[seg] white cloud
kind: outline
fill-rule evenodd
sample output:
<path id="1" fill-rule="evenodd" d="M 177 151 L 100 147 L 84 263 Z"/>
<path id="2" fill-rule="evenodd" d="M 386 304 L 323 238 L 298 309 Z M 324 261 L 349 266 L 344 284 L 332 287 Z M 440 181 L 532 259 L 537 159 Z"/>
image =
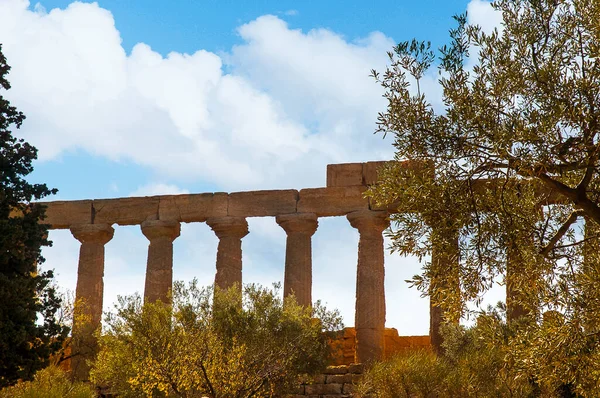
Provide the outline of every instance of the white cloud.
<path id="1" fill-rule="evenodd" d="M 154 183 L 142 186 L 141 186 L 129 194 L 129 196 L 136 197 L 150 196 L 163 195 L 170 195 L 187 194 L 190 192 L 186 189 L 182 189 L 175 185 L 162 183 Z"/>
<path id="2" fill-rule="evenodd" d="M 0 42 L 11 66 L 9 99 L 29 117 L 19 134 L 38 147 L 41 160 L 55 159 L 67 151 L 78 150 L 113 160 L 126 160 L 147 168 L 159 182 L 142 186 L 113 186 L 122 192 L 137 196 L 188 192 L 184 181 L 200 182 L 228 190 L 323 187 L 328 163 L 389 159 L 394 151 L 389 142 L 373 136 L 377 112 L 385 109 L 381 88 L 369 75 L 371 68 L 383 69 L 387 60 L 386 53 L 395 42 L 379 32 L 351 41 L 324 28 L 306 32 L 290 29 L 285 22 L 275 16 L 263 16 L 238 28 L 243 43 L 222 57 L 202 49 L 192 54 L 169 53 L 165 58 L 141 42 L 127 56 L 112 14 L 95 3 L 73 3 L 65 9 L 44 10 L 41 6 L 32 10 L 26 0 L 0 0 Z M 348 325 L 353 325 L 357 246 L 357 234 L 344 219 L 325 219 L 314 237 L 314 296 L 341 310 Z M 106 245 L 105 310 L 117 296 L 143 290 L 147 242 L 138 227 L 116 227 L 115 237 Z M 268 284 L 283 279 L 285 234 L 273 219 L 250 219 L 250 235 L 244 239 L 244 281 Z M 405 273 L 415 274 L 415 262 L 387 256 L 388 324 L 407 334 L 427 334 L 427 305 L 404 285 Z M 214 281 L 217 238 L 205 224 L 183 224 L 181 236 L 174 243 L 174 278 L 187 280 L 197 276 L 203 285 Z M 53 248 L 44 250 L 49 266 L 58 269 L 60 284 L 74 290 L 79 243 L 66 231 L 52 231 L 50 237 L 56 241 Z M 232 73 L 224 73 L 224 63 Z"/>
<path id="3" fill-rule="evenodd" d="M 368 76 L 370 69 L 385 65 L 385 53 L 394 43 L 379 32 L 351 42 L 330 31 L 322 29 L 305 32 L 289 29 L 283 21 L 274 16 L 264 16 L 238 28 L 244 43 L 234 48 L 226 60 L 233 73 L 223 73 L 223 58 L 201 49 L 193 54 L 170 53 L 164 58 L 142 42 L 136 45 L 129 56 L 125 53 L 112 14 L 95 3 L 73 3 L 66 8 L 45 12 L 41 7 L 31 10 L 26 0 L 6 0 L 0 3 L 0 39 L 13 70 L 10 76 L 13 88 L 9 94 L 11 101 L 29 116 L 21 134 L 40 149 L 40 160 L 54 159 L 65 151 L 79 149 L 112 159 L 126 159 L 153 170 L 165 178 L 181 180 L 199 178 L 230 190 L 322 185 L 326 163 L 366 160 L 391 156 L 391 146 L 372 136 L 376 114 L 384 106 L 379 86 Z"/>
<path id="4" fill-rule="evenodd" d="M 490 1 L 484 0 L 471 0 L 467 6 L 468 24 L 477 25 L 481 26 L 484 32 L 490 34 L 496 27 L 502 32 L 502 25 L 501 27 L 502 17 L 501 12 L 493 9 Z"/>

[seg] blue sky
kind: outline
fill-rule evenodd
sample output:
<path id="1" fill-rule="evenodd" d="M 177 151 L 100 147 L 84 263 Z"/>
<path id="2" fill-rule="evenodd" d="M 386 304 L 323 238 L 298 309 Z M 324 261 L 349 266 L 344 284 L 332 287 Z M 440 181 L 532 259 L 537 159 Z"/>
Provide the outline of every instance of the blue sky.
<path id="1" fill-rule="evenodd" d="M 485 0 L 400 2 L 382 1 L 363 2 L 269 1 L 102 1 L 95 3 L 52 1 L 0 0 L 0 42 L 13 70 L 9 76 L 13 89 L 6 95 L 28 118 L 19 134 L 40 149 L 32 179 L 60 189 L 56 200 L 263 189 L 301 188 L 325 186 L 326 164 L 390 159 L 394 152 L 390 141 L 373 134 L 377 113 L 385 109 L 381 88 L 368 76 L 372 68 L 383 70 L 387 61 L 386 53 L 396 42 L 413 38 L 431 40 L 435 48 L 447 42 L 447 30 L 453 26 L 452 15 L 469 10 L 472 21 L 488 28 L 499 23 Z M 356 260 L 358 235 L 344 218 L 325 218 L 313 238 L 313 297 L 340 309 L 347 325 L 353 325 Z M 387 327 L 396 327 L 403 335 L 428 334 L 428 302 L 403 282 L 420 270 L 416 259 L 386 255 Z M 147 243 L 138 227 L 117 227 L 114 239 L 106 245 L 105 310 L 119 295 L 143 290 Z M 285 234 L 272 218 L 249 219 L 250 233 L 244 240 L 244 281 L 266 284 L 282 280 L 285 244 Z M 183 225 L 181 237 L 175 241 L 174 278 L 188 280 L 196 276 L 204 285 L 213 282 L 217 239 L 205 224 Z M 56 269 L 59 286 L 71 290 L 75 288 L 78 244 L 68 231 L 51 231 L 54 247 L 45 250 L 46 267 Z M 434 104 L 442 103 L 435 71 L 425 77 L 422 85 Z"/>
<path id="2" fill-rule="evenodd" d="M 291 28 L 307 31 L 316 28 L 326 28 L 343 35 L 350 40 L 365 36 L 374 31 L 380 31 L 398 41 L 410 39 L 414 37 L 432 41 L 436 46 L 446 43 L 448 29 L 452 26 L 451 15 L 464 12 L 469 1 L 448 0 L 398 1 L 296 1 L 284 0 L 258 1 L 186 0 L 161 1 L 157 0 L 138 1 L 106 0 L 97 3 L 112 12 L 123 39 L 123 45 L 128 53 L 137 42 L 144 42 L 163 55 L 173 51 L 191 53 L 201 48 L 214 52 L 228 51 L 234 45 L 242 43 L 236 33 L 237 27 L 260 16 L 270 14 L 278 16 L 289 22 Z M 71 4 L 70 0 L 40 2 L 48 10 L 58 7 L 63 8 Z"/>

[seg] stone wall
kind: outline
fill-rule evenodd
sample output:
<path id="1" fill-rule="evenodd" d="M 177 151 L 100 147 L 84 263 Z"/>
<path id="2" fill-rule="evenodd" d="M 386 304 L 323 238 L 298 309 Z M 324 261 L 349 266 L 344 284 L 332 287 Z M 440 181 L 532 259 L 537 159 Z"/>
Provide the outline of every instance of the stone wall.
<path id="1" fill-rule="evenodd" d="M 429 335 L 419 336 L 399 336 L 397 329 L 393 328 L 386 328 L 384 334 L 384 350 L 383 357 L 388 358 L 398 353 L 416 349 L 431 349 L 431 344 Z M 336 340 L 332 344 L 337 353 L 331 365 L 349 365 L 356 362 L 356 333 L 355 328 L 350 327 L 344 329 L 341 336 Z"/>
<path id="2" fill-rule="evenodd" d="M 299 387 L 297 394 L 293 397 L 298 398 L 308 397 L 313 398 L 324 398 L 351 397 L 354 390 L 354 386 L 358 383 L 363 371 L 363 366 L 359 364 L 352 364 L 328 367 L 324 373 L 315 377 L 311 380 L 308 380 Z"/>

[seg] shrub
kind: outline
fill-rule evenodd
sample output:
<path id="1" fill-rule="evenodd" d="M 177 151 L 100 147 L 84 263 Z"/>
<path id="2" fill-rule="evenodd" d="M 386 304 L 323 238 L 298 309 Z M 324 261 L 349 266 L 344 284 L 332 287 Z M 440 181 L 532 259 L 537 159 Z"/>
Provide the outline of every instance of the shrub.
<path id="1" fill-rule="evenodd" d="M 95 395 L 93 389 L 88 385 L 81 383 L 72 383 L 64 371 L 54 366 L 51 366 L 37 372 L 32 381 L 20 382 L 13 386 L 0 390 L 0 398 L 93 398 Z"/>
<path id="2" fill-rule="evenodd" d="M 181 283 L 175 283 L 172 307 L 159 302 L 143 305 L 139 295 L 121 298 L 114 312 L 106 318 L 108 329 L 99 339 L 100 352 L 89 376 L 94 383 L 106 386 L 121 397 L 161 396 L 168 397 L 259 397 L 285 394 L 297 387 L 300 375 L 315 373 L 324 369 L 331 353 L 326 332 L 339 329 L 342 324 L 337 313 L 327 311 L 317 303 L 313 308 L 305 308 L 296 304 L 292 297 L 283 301 L 278 296 L 278 288 L 272 290 L 253 285 L 244 286 L 242 296 L 236 287 L 226 291 L 199 289 L 194 281 L 187 287 Z"/>
<path id="3" fill-rule="evenodd" d="M 444 342 L 443 346 L 445 355 L 438 357 L 433 352 L 425 350 L 399 354 L 389 360 L 375 364 L 367 371 L 357 389 L 359 397 L 369 395 L 378 398 L 434 398 L 475 397 L 479 398 L 494 397 L 552 397 L 557 395 L 548 394 L 544 395 L 532 380 L 516 370 L 508 348 L 514 340 L 515 330 L 507 326 L 499 312 L 494 310 L 480 314 L 476 326 L 469 328 L 456 325 L 446 325 L 442 331 Z"/>

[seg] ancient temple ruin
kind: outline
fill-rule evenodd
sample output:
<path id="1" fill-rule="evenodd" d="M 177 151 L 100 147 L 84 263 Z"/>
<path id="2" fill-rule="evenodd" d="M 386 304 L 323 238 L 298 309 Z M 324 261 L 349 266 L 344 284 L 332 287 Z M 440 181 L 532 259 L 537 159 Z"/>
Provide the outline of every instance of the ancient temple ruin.
<path id="1" fill-rule="evenodd" d="M 173 242 L 180 234 L 180 223 L 206 222 L 219 239 L 216 261 L 215 284 L 223 289 L 242 282 L 242 238 L 248 234 L 247 217 L 274 217 L 287 234 L 284 285 L 284 296 L 294 292 L 298 302 L 304 305 L 311 305 L 312 273 L 311 238 L 317 229 L 319 217 L 345 217 L 359 233 L 355 318 L 356 340 L 356 362 L 368 362 L 383 356 L 386 307 L 384 285 L 384 242 L 382 234 L 389 224 L 387 210 L 377 209 L 364 196 L 367 187 L 375 182 L 378 168 L 383 162 L 331 164 L 327 168 L 327 187 L 296 190 L 273 190 L 227 193 L 210 193 L 133 197 L 110 199 L 48 202 L 46 223 L 50 224 L 52 229 L 70 229 L 74 238 L 81 242 L 79 258 L 76 298 L 85 301 L 84 312 L 91 321 L 91 328 L 82 329 L 76 324 L 73 332 L 75 344 L 100 325 L 103 300 L 104 248 L 114 235 L 113 225 L 140 225 L 141 231 L 149 241 L 144 295 L 145 301 L 166 300 L 172 284 Z M 442 314 L 434 309 L 431 313 L 431 343 L 435 345 Z M 75 373 L 86 374 L 86 366 L 82 358 L 74 358 L 72 363 Z"/>

